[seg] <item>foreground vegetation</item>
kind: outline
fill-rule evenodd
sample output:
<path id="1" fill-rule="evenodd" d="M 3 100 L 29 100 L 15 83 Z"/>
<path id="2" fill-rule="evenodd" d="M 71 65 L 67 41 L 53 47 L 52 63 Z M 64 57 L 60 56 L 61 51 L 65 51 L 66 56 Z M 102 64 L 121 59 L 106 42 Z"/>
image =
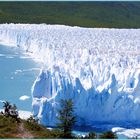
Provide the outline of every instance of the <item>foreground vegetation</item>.
<path id="1" fill-rule="evenodd" d="M 93 132 L 91 132 L 84 137 L 82 136 L 76 136 L 72 134 L 72 128 L 76 120 L 75 121 L 75 117 L 73 114 L 73 105 L 72 100 L 62 100 L 61 103 L 61 108 L 59 111 L 59 115 L 60 122 L 57 129 L 48 129 L 45 127 L 39 124 L 38 125 L 38 120 L 34 119 L 32 115 L 29 119 L 25 120 L 20 119 L 17 114 L 17 110 L 15 105 L 11 105 L 9 102 L 5 102 L 4 105 L 4 112 L 1 112 L 0 115 L 0 138 L 71 138 L 80 139 L 87 138 L 85 139 L 108 138 L 117 138 L 117 136 L 113 133 L 111 131 L 103 133 L 104 134 L 98 135 Z M 9 114 L 6 113 L 9 112 Z M 15 116 L 16 113 L 16 118 Z M 7 109 L 8 107 L 8 111 Z"/>
<path id="2" fill-rule="evenodd" d="M 41 1 L 43 2 L 0 2 L 0 23 L 34 23 L 61 24 L 74 26 L 91 27 L 101 27 L 120 28 L 140 28 L 140 2 L 126 1 L 128 2 L 61 2 L 45 2 Z"/>
<path id="3" fill-rule="evenodd" d="M 61 138 L 59 137 L 61 133 L 59 130 L 52 129 L 54 130 L 52 130 L 46 129 L 46 128 L 34 122 L 29 122 L 25 120 L 21 120 L 21 118 L 19 123 L 15 122 L 17 121 L 11 117 L 7 117 L 2 115 L 0 115 L 0 138 Z"/>

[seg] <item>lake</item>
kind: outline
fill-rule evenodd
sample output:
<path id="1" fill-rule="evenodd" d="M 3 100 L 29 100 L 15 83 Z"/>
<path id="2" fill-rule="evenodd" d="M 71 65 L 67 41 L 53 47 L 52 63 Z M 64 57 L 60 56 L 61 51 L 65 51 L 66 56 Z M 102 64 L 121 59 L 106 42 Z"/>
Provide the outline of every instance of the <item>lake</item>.
<path id="1" fill-rule="evenodd" d="M 32 85 L 38 74 L 41 66 L 41 64 L 37 63 L 31 59 L 28 55 L 22 52 L 19 48 L 11 47 L 0 45 L 0 100 L 4 100 L 8 101 L 13 104 L 13 103 L 17 105 L 19 111 L 20 110 L 32 111 L 31 102 L 32 104 L 31 89 Z M 2 108 L 3 103 L 0 103 L 0 108 Z"/>

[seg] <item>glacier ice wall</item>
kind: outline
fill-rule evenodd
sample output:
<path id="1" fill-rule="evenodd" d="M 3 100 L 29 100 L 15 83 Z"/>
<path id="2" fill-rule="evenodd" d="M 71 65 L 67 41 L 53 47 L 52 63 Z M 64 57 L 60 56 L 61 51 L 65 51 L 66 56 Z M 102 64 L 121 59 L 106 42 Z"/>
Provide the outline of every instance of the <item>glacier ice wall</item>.
<path id="1" fill-rule="evenodd" d="M 36 60 L 42 62 L 43 68 L 34 83 L 32 89 L 32 94 L 33 100 L 32 102 L 34 115 L 40 119 L 40 123 L 54 127 L 57 122 L 57 110 L 59 107 L 59 103 L 60 99 L 72 98 L 75 106 L 75 114 L 77 117 L 77 125 L 92 125 L 96 122 L 103 122 L 105 121 L 114 123 L 119 122 L 134 122 L 136 121 L 140 123 L 140 50 L 140 29 L 105 29 L 73 27 L 58 25 L 48 25 L 42 24 L 38 25 L 32 24 L 0 24 L 0 42 L 12 46 L 19 47 L 28 53 Z"/>

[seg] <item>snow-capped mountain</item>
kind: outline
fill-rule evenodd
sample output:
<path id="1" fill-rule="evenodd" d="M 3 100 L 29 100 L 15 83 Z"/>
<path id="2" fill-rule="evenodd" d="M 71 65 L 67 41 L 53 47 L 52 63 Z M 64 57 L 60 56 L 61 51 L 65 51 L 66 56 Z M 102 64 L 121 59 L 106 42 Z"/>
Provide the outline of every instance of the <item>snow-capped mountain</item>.
<path id="1" fill-rule="evenodd" d="M 75 110 L 75 114 L 77 117 L 77 125 L 94 125 L 95 122 L 110 122 L 114 123 L 121 122 L 136 122 L 140 123 L 140 70 L 140 29 L 105 29 L 73 27 L 58 25 L 48 25 L 42 24 L 38 25 L 32 24 L 0 24 L 0 41 L 11 46 L 19 47 L 29 53 L 36 60 L 43 62 L 43 67 L 32 88 L 32 94 L 33 100 L 32 102 L 34 115 L 35 115 L 40 119 L 40 123 L 51 126 L 55 126 L 57 121 L 57 110 L 59 106 L 60 99 L 69 98 L 73 99 Z"/>

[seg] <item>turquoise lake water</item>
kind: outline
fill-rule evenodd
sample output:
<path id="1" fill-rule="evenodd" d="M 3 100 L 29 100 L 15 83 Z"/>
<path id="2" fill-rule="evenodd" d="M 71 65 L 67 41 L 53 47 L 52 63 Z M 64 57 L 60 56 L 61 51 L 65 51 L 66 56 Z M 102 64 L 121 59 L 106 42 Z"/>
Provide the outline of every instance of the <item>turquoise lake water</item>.
<path id="1" fill-rule="evenodd" d="M 32 85 L 34 81 L 39 73 L 40 64 L 35 63 L 30 57 L 25 54 L 24 54 L 17 48 L 0 45 L 0 100 L 5 100 L 16 104 L 19 110 L 21 110 L 32 111 L 31 102 L 32 104 L 31 89 Z M 25 95 L 30 97 L 30 98 L 25 100 L 21 100 L 18 98 Z M 2 104 L 3 105 L 0 101 L 0 108 L 2 108 Z"/>

